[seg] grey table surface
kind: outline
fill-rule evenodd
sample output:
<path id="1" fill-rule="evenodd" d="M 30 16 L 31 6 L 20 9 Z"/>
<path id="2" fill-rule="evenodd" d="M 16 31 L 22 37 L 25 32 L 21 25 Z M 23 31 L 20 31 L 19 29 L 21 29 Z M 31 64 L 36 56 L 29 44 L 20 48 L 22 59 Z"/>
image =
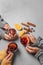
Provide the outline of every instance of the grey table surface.
<path id="1" fill-rule="evenodd" d="M 31 33 L 36 36 L 36 38 L 39 36 L 43 37 L 43 0 L 0 0 L 0 13 L 5 20 L 6 21 L 10 24 L 10 26 L 14 28 L 14 24 L 17 23 L 21 24 L 19 23 L 23 22 L 27 23 L 25 22 L 29 21 L 36 24 L 37 25 L 35 29 L 34 27 L 35 31 L 36 32 Z M 38 59 L 36 59 L 30 54 L 26 51 L 24 46 L 21 44 L 19 40 L 16 40 L 18 41 L 14 41 L 18 44 L 18 50 L 15 54 L 14 61 L 13 65 L 40 65 L 40 63 L 36 60 Z M 6 41 L 2 39 L 1 41 L 0 39 L 0 50 L 4 48 L 5 48 L 8 43 L 8 41 Z M 18 31 L 18 33 L 19 33 L 19 32 Z"/>

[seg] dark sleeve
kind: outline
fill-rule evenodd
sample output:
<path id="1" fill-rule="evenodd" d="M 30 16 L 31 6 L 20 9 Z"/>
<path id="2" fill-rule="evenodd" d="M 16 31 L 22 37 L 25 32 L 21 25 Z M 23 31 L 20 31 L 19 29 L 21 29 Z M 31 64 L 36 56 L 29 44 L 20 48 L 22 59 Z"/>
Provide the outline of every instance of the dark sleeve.
<path id="1" fill-rule="evenodd" d="M 2 22 L 4 23 L 1 22 L 0 24 L 0 28 L 4 28 L 4 25 L 7 23 Z"/>
<path id="2" fill-rule="evenodd" d="M 5 31 L 1 29 L 0 30 L 0 39 L 4 38 Z"/>
<path id="3" fill-rule="evenodd" d="M 1 16 L 0 18 L 0 28 L 3 28 L 6 23 L 8 24 Z"/>
<path id="4" fill-rule="evenodd" d="M 43 49 L 40 49 L 42 50 L 38 50 L 40 51 L 35 54 L 35 59 L 36 57 L 39 61 L 41 65 L 43 65 Z"/>
<path id="5" fill-rule="evenodd" d="M 43 38 L 40 42 L 40 44 L 38 45 L 42 50 L 43 48 Z"/>
<path id="6" fill-rule="evenodd" d="M 43 65 L 43 54 L 41 54 L 39 58 L 39 61 L 41 65 Z"/>

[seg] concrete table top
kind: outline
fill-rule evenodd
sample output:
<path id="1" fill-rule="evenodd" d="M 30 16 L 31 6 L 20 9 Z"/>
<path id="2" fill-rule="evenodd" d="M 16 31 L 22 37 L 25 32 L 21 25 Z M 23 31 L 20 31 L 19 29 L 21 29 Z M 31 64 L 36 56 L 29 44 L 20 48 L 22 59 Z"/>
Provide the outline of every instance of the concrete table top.
<path id="1" fill-rule="evenodd" d="M 36 24 L 36 28 L 34 28 L 35 30 L 35 32 L 31 33 L 36 36 L 36 38 L 39 36 L 43 37 L 43 0 L 32 0 L 34 1 L 30 0 L 3 0 L 5 1 L 1 0 L 0 1 L 0 13 L 5 20 L 6 21 L 8 22 L 10 26 L 14 28 L 14 24 L 17 23 L 21 24 L 19 23 L 23 22 L 27 23 L 25 22 L 29 21 Z M 20 40 L 16 40 L 18 41 L 14 41 L 18 44 L 18 49 L 17 53 L 15 53 L 14 61 L 13 65 L 40 65 L 40 64 L 37 59 L 34 58 L 36 57 L 34 57 L 26 51 L 24 46 L 20 43 Z M 4 48 L 5 48 L 8 43 L 8 41 L 2 40 L 0 40 L 0 50 Z M 18 33 L 19 33 L 19 32 L 18 31 Z"/>

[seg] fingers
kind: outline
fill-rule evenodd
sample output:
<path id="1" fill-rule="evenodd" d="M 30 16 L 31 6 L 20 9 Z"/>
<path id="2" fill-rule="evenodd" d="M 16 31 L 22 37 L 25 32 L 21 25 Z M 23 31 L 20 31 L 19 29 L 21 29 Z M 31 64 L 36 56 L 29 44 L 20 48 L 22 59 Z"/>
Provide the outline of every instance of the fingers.
<path id="1" fill-rule="evenodd" d="M 17 34 L 14 35 L 14 36 L 15 37 Z"/>
<path id="2" fill-rule="evenodd" d="M 33 50 L 37 49 L 37 47 L 26 46 L 28 47 L 26 48 Z"/>
<path id="3" fill-rule="evenodd" d="M 8 39 L 7 35 L 5 33 L 4 38 L 7 39 Z"/>
<path id="4" fill-rule="evenodd" d="M 33 50 L 33 47 L 29 46 L 27 46 L 25 47 L 31 50 Z"/>
<path id="5" fill-rule="evenodd" d="M 29 53 L 32 53 L 32 49 L 31 51 L 27 46 L 26 49 Z"/>
<path id="6" fill-rule="evenodd" d="M 8 61 L 8 59 L 11 55 L 12 54 L 8 54 L 6 58 Z"/>
<path id="7" fill-rule="evenodd" d="M 27 35 L 31 38 L 32 36 L 32 38 L 35 37 L 31 34 Z"/>
<path id="8" fill-rule="evenodd" d="M 26 50 L 29 51 L 27 47 L 26 46 Z"/>
<path id="9" fill-rule="evenodd" d="M 7 36 L 6 34 L 7 38 L 11 39 L 11 38 L 8 34 Z"/>
<path id="10" fill-rule="evenodd" d="M 26 46 L 26 50 L 31 53 L 37 53 L 40 49 L 36 47 Z"/>
<path id="11" fill-rule="evenodd" d="M 13 52 L 8 59 L 9 61 L 12 60 L 13 56 Z"/>
<path id="12" fill-rule="evenodd" d="M 34 37 L 32 36 L 34 35 L 30 34 L 28 35 L 30 39 Z"/>
<path id="13" fill-rule="evenodd" d="M 14 36 L 14 40 L 18 38 L 18 35 L 16 33 Z"/>
<path id="14" fill-rule="evenodd" d="M 27 47 L 26 46 L 26 50 L 30 53 L 36 53 L 36 51 Z"/>
<path id="15" fill-rule="evenodd" d="M 32 34 L 31 35 L 30 33 L 30 38 L 31 36 L 33 40 L 33 38 L 36 39 Z"/>
<path id="16" fill-rule="evenodd" d="M 36 38 L 31 34 L 28 35 L 32 43 L 35 43 L 36 42 Z"/>
<path id="17" fill-rule="evenodd" d="M 10 60 L 9 61 L 12 59 L 13 55 L 12 51 L 11 53 L 10 51 L 8 55 L 6 58 L 6 60 Z"/>
<path id="18" fill-rule="evenodd" d="M 12 37 L 8 35 L 6 34 L 5 33 L 4 37 L 6 40 L 10 40 L 11 38 Z"/>

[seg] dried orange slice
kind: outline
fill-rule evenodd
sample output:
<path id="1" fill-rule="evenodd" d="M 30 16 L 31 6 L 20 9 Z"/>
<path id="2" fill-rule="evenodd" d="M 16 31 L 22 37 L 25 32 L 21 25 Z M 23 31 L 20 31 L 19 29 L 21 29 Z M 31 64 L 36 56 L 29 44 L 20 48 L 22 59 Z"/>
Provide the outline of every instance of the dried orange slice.
<path id="1" fill-rule="evenodd" d="M 15 27 L 17 30 L 21 30 L 22 29 L 21 25 L 17 24 L 15 24 Z"/>
<path id="2" fill-rule="evenodd" d="M 25 30 L 23 30 L 19 32 L 19 37 L 21 37 L 25 32 Z"/>

